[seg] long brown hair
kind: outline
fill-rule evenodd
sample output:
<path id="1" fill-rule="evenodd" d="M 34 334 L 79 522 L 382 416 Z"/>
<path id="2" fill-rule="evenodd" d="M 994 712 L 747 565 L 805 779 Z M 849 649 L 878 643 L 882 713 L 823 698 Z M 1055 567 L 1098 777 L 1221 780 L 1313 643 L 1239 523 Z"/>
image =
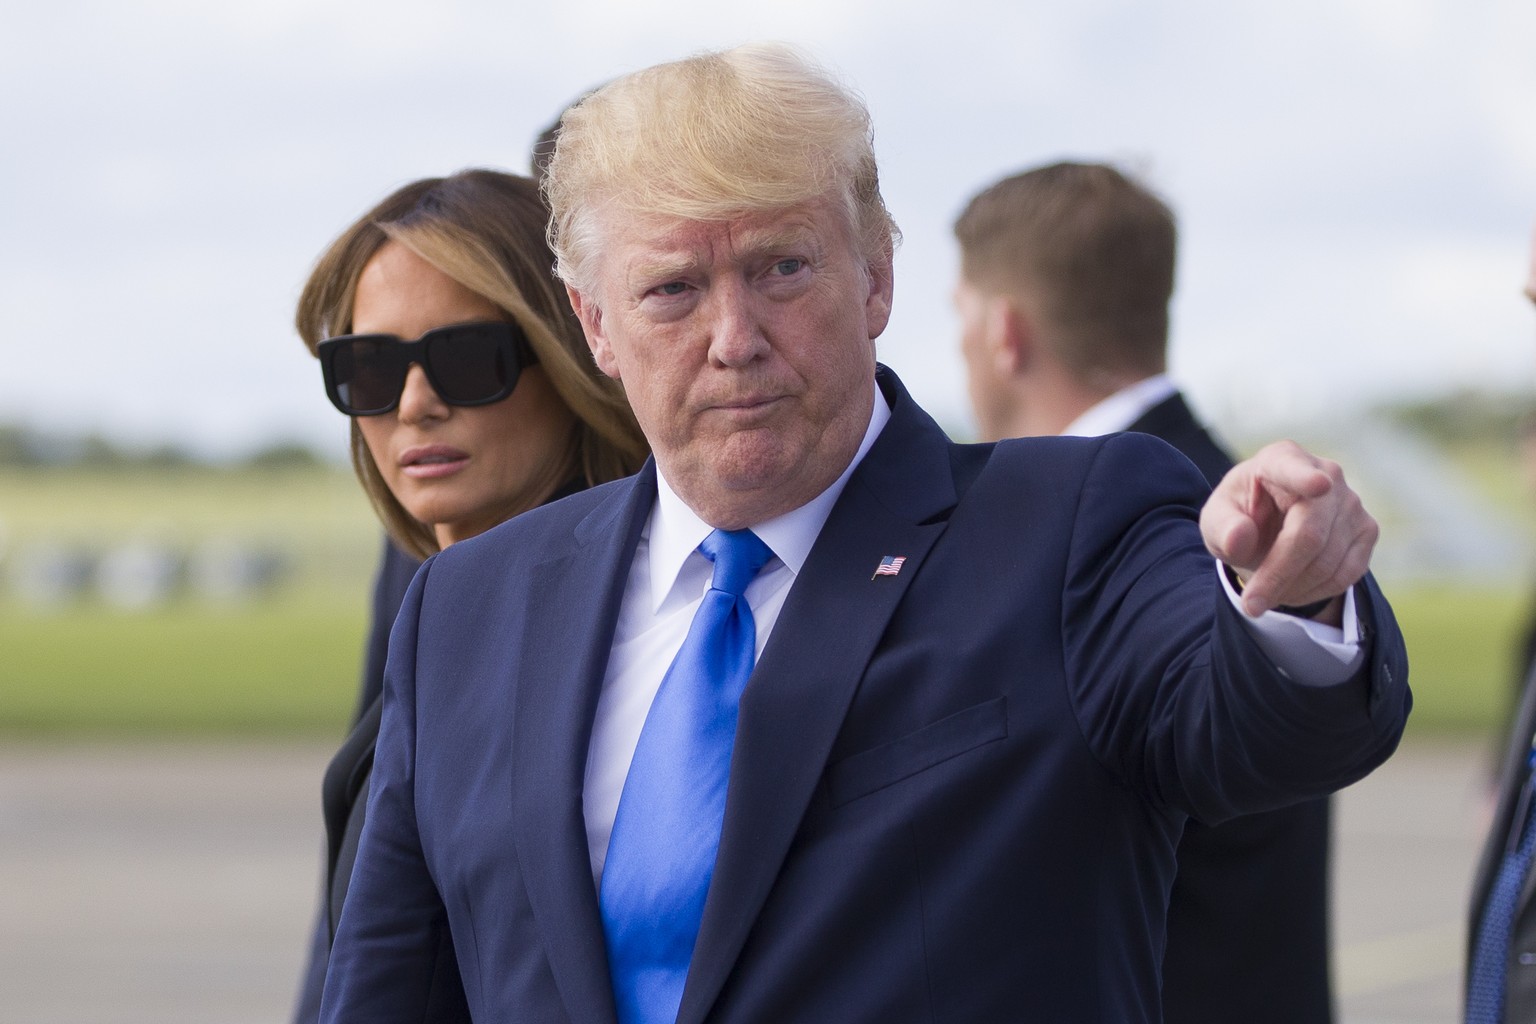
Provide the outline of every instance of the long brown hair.
<path id="1" fill-rule="evenodd" d="M 597 371 L 564 290 L 551 272 L 553 258 L 545 240 L 548 213 L 535 182 L 520 176 L 484 169 L 470 169 L 445 177 L 418 180 L 398 189 L 345 230 L 318 260 L 305 285 L 295 313 L 295 328 L 313 355 L 323 339 L 351 332 L 356 284 L 365 266 L 388 240 L 399 243 L 461 285 L 490 300 L 523 329 L 556 393 L 576 417 L 569 456 L 571 473 L 593 485 L 630 474 L 641 465 L 649 450 L 618 384 Z M 431 527 L 411 516 L 389 490 L 354 420 L 351 426 L 350 453 L 359 480 L 390 535 L 405 550 L 422 558 L 440 549 Z"/>

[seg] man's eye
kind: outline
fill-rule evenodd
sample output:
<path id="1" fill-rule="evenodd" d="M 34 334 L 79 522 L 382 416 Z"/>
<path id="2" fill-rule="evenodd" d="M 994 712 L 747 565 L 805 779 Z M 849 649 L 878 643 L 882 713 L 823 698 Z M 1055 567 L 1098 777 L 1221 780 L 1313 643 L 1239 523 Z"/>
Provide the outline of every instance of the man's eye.
<path id="1" fill-rule="evenodd" d="M 660 285 L 653 289 L 656 293 L 669 296 L 681 294 L 687 289 L 687 285 L 682 282 L 674 281 Z"/>
<path id="2" fill-rule="evenodd" d="M 776 262 L 773 268 L 774 272 L 781 276 L 791 276 L 796 273 L 805 266 L 805 261 L 798 258 L 786 258 Z"/>

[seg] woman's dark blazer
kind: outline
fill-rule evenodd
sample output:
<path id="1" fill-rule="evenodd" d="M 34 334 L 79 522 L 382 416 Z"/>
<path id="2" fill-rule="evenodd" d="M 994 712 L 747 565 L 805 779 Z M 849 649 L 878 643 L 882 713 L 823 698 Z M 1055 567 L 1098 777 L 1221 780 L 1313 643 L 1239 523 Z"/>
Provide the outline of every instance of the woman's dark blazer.
<path id="1" fill-rule="evenodd" d="M 317 1021 L 329 953 L 350 879 L 364 820 L 367 793 L 380 722 L 383 677 L 390 630 L 408 586 L 421 562 L 404 553 L 386 538 L 375 581 L 359 701 L 350 732 L 326 769 L 322 783 L 322 803 L 326 836 L 326 860 L 322 894 L 294 1016 L 294 1024 L 313 1024 Z M 437 958 L 428 1024 L 451 1024 L 469 1019 L 450 937 L 445 929 Z"/>
<path id="2" fill-rule="evenodd" d="M 421 563 L 386 538 L 375 581 L 361 690 L 351 731 L 326 769 L 322 784 L 322 800 L 326 838 L 326 861 L 322 895 L 294 1015 L 294 1024 L 317 1023 L 329 954 L 353 870 L 362 829 L 381 715 L 383 682 L 390 632 L 408 587 Z M 436 960 L 428 1012 L 422 1024 L 453 1024 L 470 1021 L 450 937 L 444 928 Z M 569 481 L 546 500 L 553 501 L 585 489 L 581 480 Z"/>

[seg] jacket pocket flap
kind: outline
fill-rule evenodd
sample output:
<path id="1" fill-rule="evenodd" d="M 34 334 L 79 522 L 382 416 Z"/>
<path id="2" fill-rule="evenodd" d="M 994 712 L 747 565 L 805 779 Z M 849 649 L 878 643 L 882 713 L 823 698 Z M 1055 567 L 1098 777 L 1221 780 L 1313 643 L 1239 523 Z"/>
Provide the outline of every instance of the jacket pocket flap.
<path id="1" fill-rule="evenodd" d="M 980 746 L 1007 737 L 1006 697 L 998 697 L 958 712 L 898 739 L 847 757 L 828 768 L 826 780 L 831 803 L 836 807 L 917 774 Z"/>

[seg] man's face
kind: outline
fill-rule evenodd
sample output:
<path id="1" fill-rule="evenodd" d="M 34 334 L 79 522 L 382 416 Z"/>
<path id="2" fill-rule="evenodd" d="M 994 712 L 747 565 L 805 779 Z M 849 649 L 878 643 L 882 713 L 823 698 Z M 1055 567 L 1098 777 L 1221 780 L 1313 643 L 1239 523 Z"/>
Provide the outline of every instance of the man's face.
<path id="1" fill-rule="evenodd" d="M 962 275 L 955 288 L 953 298 L 960 325 L 960 347 L 966 369 L 969 399 L 981 440 L 990 441 L 1003 438 L 1002 427 L 1011 412 L 1012 400 L 1005 388 L 1003 371 L 999 364 L 996 349 L 988 332 L 994 299 L 972 284 Z"/>
<path id="2" fill-rule="evenodd" d="M 713 526 L 730 529 L 754 525 L 803 505 L 831 484 L 849 464 L 867 427 L 873 399 L 874 342 L 888 322 L 892 290 L 889 261 L 871 265 L 856 250 L 844 212 L 834 201 L 820 201 L 718 223 L 638 216 L 612 210 L 601 212 L 598 262 L 591 293 L 570 292 L 599 368 L 621 382 L 667 480 L 694 511 Z"/>

